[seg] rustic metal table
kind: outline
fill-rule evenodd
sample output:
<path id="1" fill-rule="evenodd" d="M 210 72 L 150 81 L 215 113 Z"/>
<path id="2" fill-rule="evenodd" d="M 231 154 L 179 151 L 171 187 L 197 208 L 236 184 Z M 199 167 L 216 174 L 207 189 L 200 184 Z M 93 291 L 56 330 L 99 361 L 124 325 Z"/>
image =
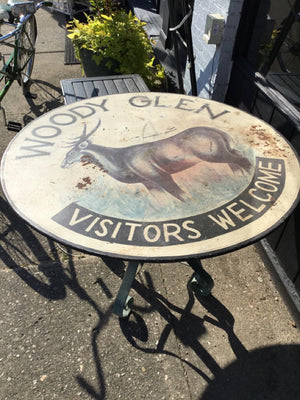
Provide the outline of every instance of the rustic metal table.
<path id="1" fill-rule="evenodd" d="M 31 122 L 12 140 L 4 154 L 1 167 L 1 179 L 5 195 L 16 212 L 30 224 L 43 233 L 70 246 L 89 252 L 130 260 L 115 303 L 115 312 L 121 317 L 129 314 L 132 300 L 129 293 L 138 265 L 146 261 L 187 260 L 195 272 L 191 283 L 194 289 L 205 295 L 209 294 L 214 281 L 202 268 L 200 259 L 232 251 L 262 238 L 284 221 L 296 205 L 299 198 L 300 172 L 298 157 L 287 141 L 269 125 L 254 117 L 230 106 L 196 97 L 174 94 L 148 92 L 123 94 L 92 98 L 60 107 Z"/>

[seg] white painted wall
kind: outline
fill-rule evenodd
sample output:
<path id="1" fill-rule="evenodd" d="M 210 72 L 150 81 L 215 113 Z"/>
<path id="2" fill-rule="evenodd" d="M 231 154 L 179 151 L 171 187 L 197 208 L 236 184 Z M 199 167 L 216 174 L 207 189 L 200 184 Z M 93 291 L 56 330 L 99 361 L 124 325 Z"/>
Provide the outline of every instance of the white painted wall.
<path id="1" fill-rule="evenodd" d="M 195 0 L 192 24 L 192 35 L 195 60 L 195 70 L 196 76 L 198 97 L 211 98 L 218 101 L 223 101 L 225 97 L 230 76 L 232 64 L 232 53 L 236 34 L 239 23 L 243 0 Z M 207 44 L 203 38 L 205 31 L 206 18 L 208 14 L 219 14 L 223 16 L 225 20 L 225 26 L 222 40 L 220 45 Z M 191 94 L 191 88 L 189 66 L 187 62 L 184 80 L 184 86 L 187 94 Z"/>

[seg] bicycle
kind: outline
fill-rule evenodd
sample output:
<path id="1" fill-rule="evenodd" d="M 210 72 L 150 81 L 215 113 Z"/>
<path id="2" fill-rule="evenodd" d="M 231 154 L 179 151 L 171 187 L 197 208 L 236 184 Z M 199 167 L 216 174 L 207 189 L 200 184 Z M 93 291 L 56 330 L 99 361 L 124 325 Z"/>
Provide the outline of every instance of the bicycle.
<path id="1" fill-rule="evenodd" d="M 5 124 L 9 130 L 19 130 L 19 125 L 12 122 L 7 122 L 4 108 L 1 106 L 1 102 L 7 93 L 14 81 L 17 81 L 23 89 L 23 95 L 30 96 L 29 88 L 35 55 L 35 46 L 37 35 L 37 25 L 35 16 L 35 12 L 44 5 L 51 6 L 52 2 L 42 1 L 37 3 L 34 1 L 10 0 L 5 5 L 0 3 L 0 27 L 1 31 L 4 29 L 9 30 L 8 33 L 0 34 L 0 45 L 12 49 L 6 62 L 6 56 L 0 51 L 0 58 L 3 64 L 0 70 L 0 108 L 2 111 Z"/>

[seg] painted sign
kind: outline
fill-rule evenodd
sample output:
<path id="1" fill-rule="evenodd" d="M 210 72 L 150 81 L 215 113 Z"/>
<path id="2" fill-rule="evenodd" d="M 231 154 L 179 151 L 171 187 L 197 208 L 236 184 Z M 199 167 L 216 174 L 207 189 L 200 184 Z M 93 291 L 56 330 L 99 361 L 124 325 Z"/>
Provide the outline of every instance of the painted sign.
<path id="1" fill-rule="evenodd" d="M 6 196 L 16 211 L 27 221 L 42 232 L 79 249 L 126 258 L 151 259 L 177 259 L 195 256 L 202 257 L 222 253 L 252 242 L 265 235 L 283 221 L 298 201 L 300 176 L 298 158 L 285 139 L 271 127 L 259 119 L 227 105 L 195 97 L 161 93 L 138 93 L 93 98 L 58 108 L 33 121 L 18 134 L 6 150 L 2 163 L 1 178 Z"/>

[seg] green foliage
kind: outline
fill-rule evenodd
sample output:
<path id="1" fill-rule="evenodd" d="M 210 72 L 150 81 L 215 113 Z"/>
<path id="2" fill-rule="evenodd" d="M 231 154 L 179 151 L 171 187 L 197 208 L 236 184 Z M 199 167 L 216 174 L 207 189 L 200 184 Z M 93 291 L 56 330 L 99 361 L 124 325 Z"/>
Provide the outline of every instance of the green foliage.
<path id="1" fill-rule="evenodd" d="M 143 28 L 145 24 L 136 18 L 131 12 L 127 13 L 123 10 L 118 10 L 108 15 L 104 14 L 98 15 L 87 16 L 87 21 L 83 23 L 76 19 L 68 26 L 70 34 L 67 36 L 73 41 L 76 57 L 80 60 L 80 49 L 84 48 L 90 50 L 94 53 L 93 58 L 98 66 L 104 58 L 110 58 L 116 60 L 119 65 L 116 72 L 122 74 L 140 74 L 150 88 L 159 88 L 162 84 L 165 76 L 164 71 L 160 64 L 156 65 L 153 53 L 151 42 Z M 99 0 L 91 0 L 95 2 Z"/>
<path id="2" fill-rule="evenodd" d="M 91 8 L 92 15 L 100 16 L 103 14 L 109 16 L 110 16 L 115 12 L 121 9 L 121 4 L 119 0 L 90 0 Z"/>
<path id="3" fill-rule="evenodd" d="M 273 48 L 275 42 L 280 32 L 280 29 L 274 29 L 272 32 L 269 42 L 265 43 L 260 46 L 259 52 L 258 54 L 260 67 L 267 61 Z"/>

